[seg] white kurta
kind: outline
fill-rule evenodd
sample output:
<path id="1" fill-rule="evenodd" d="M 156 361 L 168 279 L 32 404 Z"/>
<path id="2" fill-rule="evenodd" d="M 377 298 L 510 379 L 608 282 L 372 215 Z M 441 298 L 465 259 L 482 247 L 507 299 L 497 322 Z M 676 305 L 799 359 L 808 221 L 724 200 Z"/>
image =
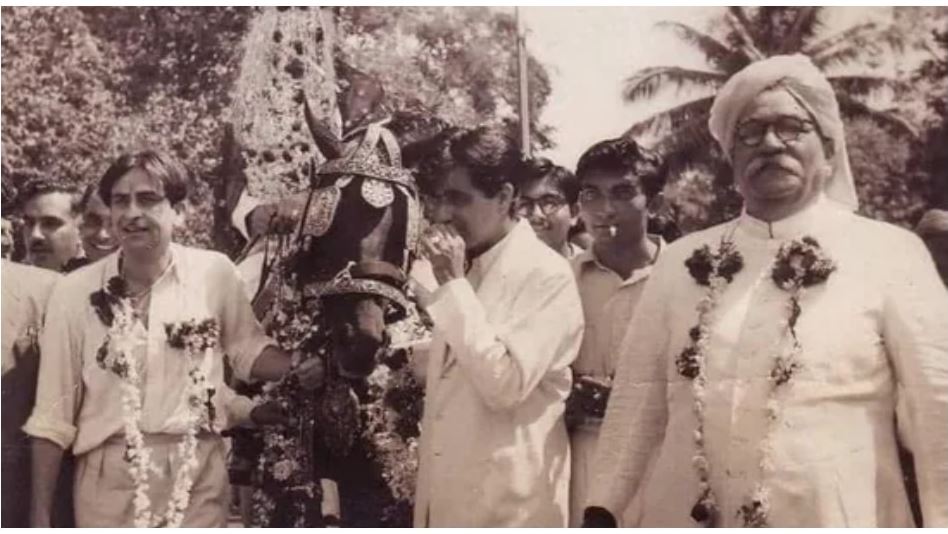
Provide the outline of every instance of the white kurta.
<path id="1" fill-rule="evenodd" d="M 764 433 L 768 376 L 781 335 L 788 296 L 769 279 L 770 268 L 781 243 L 807 235 L 815 237 L 838 266 L 827 282 L 806 291 L 797 328 L 803 366 L 779 397 L 784 416 L 774 435 L 774 472 L 764 480 L 771 492 L 770 525 L 784 527 L 889 527 L 913 525 L 896 452 L 895 412 L 897 383 L 904 386 L 925 526 L 948 526 L 948 296 L 921 241 L 905 230 L 848 213 L 830 202 L 822 201 L 789 218 L 770 225 L 748 216 L 683 238 L 669 247 L 656 265 L 626 337 L 596 461 L 597 479 L 589 505 L 607 507 L 616 517 L 634 497 L 641 505 L 640 526 L 691 526 L 690 511 L 700 493 L 692 462 L 696 424 L 690 381 L 678 375 L 674 359 L 689 343 L 688 330 L 697 323 L 696 304 L 705 291 L 691 277 L 683 262 L 703 243 L 716 250 L 723 234 L 729 231 L 746 264 L 722 295 L 711 319 L 711 335 L 707 361 L 706 448 L 711 467 L 711 483 L 721 509 L 722 526 L 741 526 L 736 513 L 761 476 L 757 447 Z"/>
<path id="2" fill-rule="evenodd" d="M 454 280 L 439 288 L 429 309 L 436 325 L 429 361 L 415 511 L 415 526 L 450 527 L 566 527 L 568 511 L 569 454 L 568 440 L 562 415 L 571 384 L 569 366 L 578 353 L 583 329 L 582 311 L 577 288 L 568 262 L 537 239 L 529 225 L 522 220 L 504 239 L 474 261 L 466 279 Z"/>

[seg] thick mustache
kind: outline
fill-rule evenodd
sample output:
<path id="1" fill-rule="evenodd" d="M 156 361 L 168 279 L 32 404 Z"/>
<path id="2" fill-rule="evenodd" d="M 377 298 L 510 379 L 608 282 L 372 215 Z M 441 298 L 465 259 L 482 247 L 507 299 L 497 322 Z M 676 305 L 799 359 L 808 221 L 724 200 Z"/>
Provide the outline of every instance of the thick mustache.
<path id="1" fill-rule="evenodd" d="M 775 156 L 769 156 L 756 159 L 751 163 L 748 170 L 750 174 L 754 174 L 766 167 L 773 166 L 789 172 L 794 172 L 798 169 L 791 163 L 787 162 L 787 157 L 782 155 Z"/>

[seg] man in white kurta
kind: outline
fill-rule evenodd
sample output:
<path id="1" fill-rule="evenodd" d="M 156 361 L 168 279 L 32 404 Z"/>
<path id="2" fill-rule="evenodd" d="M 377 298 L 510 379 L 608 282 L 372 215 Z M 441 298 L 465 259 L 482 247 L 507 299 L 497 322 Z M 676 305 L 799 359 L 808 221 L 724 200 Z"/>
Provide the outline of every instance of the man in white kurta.
<path id="1" fill-rule="evenodd" d="M 511 218 L 516 192 L 508 165 L 520 162 L 515 143 L 500 130 L 478 129 L 461 136 L 452 147 L 454 166 L 447 174 L 445 189 L 449 225 L 437 225 L 422 243 L 440 287 L 422 300 L 436 325 L 429 358 L 414 519 L 416 526 L 447 527 L 563 527 L 567 526 L 570 461 L 568 439 L 562 415 L 571 385 L 569 365 L 577 355 L 583 330 L 582 308 L 569 263 L 537 237 L 527 221 Z M 465 273 L 465 252 L 473 258 Z"/>
<path id="2" fill-rule="evenodd" d="M 704 445 L 721 526 L 741 526 L 738 511 L 760 482 L 769 489 L 767 525 L 781 527 L 873 526 L 892 527 L 913 525 L 897 455 L 895 419 L 897 386 L 904 389 L 925 526 L 948 526 L 948 296 L 921 241 L 906 230 L 852 214 L 855 200 L 835 98 L 825 79 L 804 57 L 776 57 L 747 67 L 721 90 L 712 113 L 711 130 L 734 162 L 746 209 L 740 218 L 678 240 L 659 258 L 626 337 L 597 458 L 597 481 L 589 505 L 617 517 L 631 499 L 641 499 L 641 516 L 630 521 L 639 526 L 695 526 L 691 511 L 700 495 L 698 475 L 693 467 L 697 422 L 691 380 L 679 374 L 675 359 L 690 342 L 689 331 L 697 322 L 697 305 L 707 290 L 696 283 L 683 263 L 702 244 L 716 250 L 723 236 L 734 244 L 744 265 L 717 299 L 710 320 L 705 362 Z M 734 130 L 752 102 L 755 110 L 810 113 L 817 130 L 836 144 L 827 154 L 830 172 L 821 186 L 792 207 L 791 213 L 765 220 L 750 213 L 761 188 L 738 169 L 764 169 L 735 156 Z M 802 351 L 791 382 L 775 398 L 781 417 L 771 436 L 770 465 L 762 466 L 759 445 L 767 432 L 766 413 L 774 356 L 785 341 L 788 295 L 772 282 L 770 272 L 780 245 L 807 235 L 814 238 L 837 266 L 826 282 L 809 288 L 801 299 L 796 332 Z M 814 134 L 813 128 L 792 132 L 777 126 L 772 115 L 761 141 L 776 148 L 784 169 L 801 169 L 785 158 Z M 775 172 L 761 179 L 782 180 Z M 750 135 L 741 142 L 762 142 Z"/>
<path id="3" fill-rule="evenodd" d="M 537 238 L 526 221 L 521 221 L 503 240 L 475 260 L 466 277 L 441 286 L 428 310 L 435 321 L 436 329 L 429 359 L 415 514 L 416 526 L 451 527 L 536 526 L 567 526 L 569 463 L 568 440 L 562 416 L 571 383 L 569 365 L 578 352 L 582 329 L 581 305 L 568 263 Z"/>

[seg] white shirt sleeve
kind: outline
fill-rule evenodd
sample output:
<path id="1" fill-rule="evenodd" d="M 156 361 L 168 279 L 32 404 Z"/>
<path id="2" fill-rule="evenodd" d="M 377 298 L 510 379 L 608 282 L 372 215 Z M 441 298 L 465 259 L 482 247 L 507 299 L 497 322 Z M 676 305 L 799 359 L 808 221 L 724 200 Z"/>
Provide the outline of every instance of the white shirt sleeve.
<path id="1" fill-rule="evenodd" d="M 467 373 L 484 403 L 494 410 L 510 409 L 525 401 L 557 361 L 570 362 L 578 352 L 583 329 L 582 310 L 575 284 L 570 275 L 566 274 L 531 280 L 522 288 L 523 293 L 514 300 L 518 305 L 501 329 L 492 325 L 482 304 L 467 279 L 456 279 L 438 288 L 429 310 L 435 323 L 443 332 L 448 345 L 457 359 L 460 369 Z M 551 331 L 551 325 L 556 325 L 556 331 Z"/>
<path id="2" fill-rule="evenodd" d="M 32 413 L 23 428 L 24 432 L 32 436 L 47 439 L 65 449 L 71 446 L 77 434 L 76 418 L 81 404 L 83 392 L 82 372 L 82 351 L 83 329 L 81 311 L 83 307 L 75 305 L 77 300 L 84 303 L 83 296 L 72 295 L 69 286 L 63 283 L 64 277 L 56 284 L 50 297 L 45 323 L 40 335 L 40 361 L 35 404 Z"/>
<path id="3" fill-rule="evenodd" d="M 220 256 L 220 265 L 214 278 L 217 289 L 220 293 L 215 300 L 221 304 L 218 312 L 221 322 L 221 337 L 223 350 L 231 358 L 234 374 L 239 380 L 251 382 L 250 372 L 257 358 L 267 346 L 277 345 L 270 337 L 266 336 L 261 325 L 255 316 L 243 284 L 233 263 L 225 257 Z"/>

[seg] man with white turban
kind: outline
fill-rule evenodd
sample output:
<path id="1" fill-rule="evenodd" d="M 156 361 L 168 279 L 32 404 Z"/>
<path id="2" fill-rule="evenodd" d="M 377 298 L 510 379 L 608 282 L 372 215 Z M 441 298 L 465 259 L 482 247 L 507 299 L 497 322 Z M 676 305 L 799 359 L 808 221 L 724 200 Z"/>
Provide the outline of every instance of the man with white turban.
<path id="1" fill-rule="evenodd" d="M 913 524 L 896 448 L 896 389 L 903 388 L 925 526 L 948 526 L 948 295 L 921 240 L 905 230 L 853 214 L 857 204 L 836 97 L 826 79 L 804 55 L 775 57 L 752 64 L 732 77 L 719 91 L 711 111 L 710 130 L 730 160 L 745 207 L 739 218 L 677 240 L 658 260 L 621 347 L 618 370 L 597 453 L 595 482 L 585 515 L 585 525 L 651 526 L 898 527 Z"/>

